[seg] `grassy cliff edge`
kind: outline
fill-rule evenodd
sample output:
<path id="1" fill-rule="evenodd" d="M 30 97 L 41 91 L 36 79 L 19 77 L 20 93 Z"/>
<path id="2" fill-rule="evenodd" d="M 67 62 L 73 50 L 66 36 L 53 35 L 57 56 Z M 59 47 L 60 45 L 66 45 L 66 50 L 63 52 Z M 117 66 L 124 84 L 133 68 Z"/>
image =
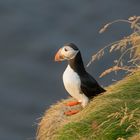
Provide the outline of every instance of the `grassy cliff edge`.
<path id="1" fill-rule="evenodd" d="M 140 140 L 140 71 L 138 71 L 130 75 L 129 75 L 122 80 L 108 87 L 106 92 L 94 98 L 84 110 L 78 105 L 72 108 L 68 107 L 64 105 L 68 100 L 74 100 L 70 98 L 63 100 L 54 105 L 51 106 L 49 110 L 47 110 L 43 117 L 38 125 L 37 139 L 40 140 Z M 82 110 L 78 114 L 71 116 L 65 116 L 63 111 L 69 110 L 74 108 Z"/>

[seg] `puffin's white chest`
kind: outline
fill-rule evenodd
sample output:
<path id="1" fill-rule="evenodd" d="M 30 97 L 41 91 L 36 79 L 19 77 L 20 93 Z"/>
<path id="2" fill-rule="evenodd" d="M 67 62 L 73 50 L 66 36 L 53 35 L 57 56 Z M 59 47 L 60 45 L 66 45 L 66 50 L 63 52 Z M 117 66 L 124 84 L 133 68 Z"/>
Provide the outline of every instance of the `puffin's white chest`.
<path id="1" fill-rule="evenodd" d="M 81 100 L 80 86 L 81 84 L 80 78 L 78 74 L 68 65 L 66 69 L 63 74 L 63 81 L 65 88 L 70 95 L 78 100 Z"/>

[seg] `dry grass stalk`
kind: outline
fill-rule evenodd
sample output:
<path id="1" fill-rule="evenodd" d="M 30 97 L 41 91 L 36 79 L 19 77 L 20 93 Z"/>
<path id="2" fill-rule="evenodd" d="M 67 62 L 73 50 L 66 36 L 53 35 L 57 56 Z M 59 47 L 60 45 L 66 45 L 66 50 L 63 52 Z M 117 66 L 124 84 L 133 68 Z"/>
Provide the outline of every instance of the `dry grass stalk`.
<path id="1" fill-rule="evenodd" d="M 136 134 L 128 139 L 129 140 L 140 140 L 140 133 Z"/>
<path id="2" fill-rule="evenodd" d="M 104 71 L 100 76 L 100 78 L 114 71 L 117 71 L 122 69 L 123 68 L 116 66 L 114 66 Z"/>
<path id="3" fill-rule="evenodd" d="M 81 106 L 79 105 L 73 107 L 69 107 L 65 106 L 65 103 L 70 101 L 74 99 L 70 98 L 68 98 L 68 99 L 57 103 L 55 106 L 54 104 L 52 109 L 51 106 L 49 110 L 47 110 L 47 111 L 43 117 L 38 125 L 37 136 L 37 138 L 35 139 L 40 140 L 44 139 L 47 140 L 53 140 L 55 139 L 55 135 L 59 129 L 60 127 L 61 126 L 66 124 L 67 122 L 68 124 L 68 118 L 70 118 L 65 115 L 64 116 L 64 112 L 70 110 L 70 109 L 74 109 L 81 110 Z"/>
<path id="4" fill-rule="evenodd" d="M 132 110 L 128 108 L 126 103 L 125 102 L 124 106 L 123 106 L 116 112 L 112 113 L 107 116 L 107 120 L 106 120 L 103 122 L 98 126 L 99 128 L 104 126 L 105 125 L 107 124 L 105 123 L 110 123 L 110 125 L 108 125 L 108 129 L 112 124 L 111 125 L 112 120 L 116 119 L 114 120 L 117 120 L 113 123 L 116 124 L 116 127 L 120 126 L 118 127 L 120 127 L 125 124 L 126 121 L 129 122 L 130 125 L 127 127 L 125 131 L 128 132 L 129 130 L 134 128 L 138 130 L 139 132 L 140 130 L 139 131 L 140 127 L 140 122 L 138 122 L 138 121 L 135 117 L 136 115 L 140 115 L 140 111 L 139 108 L 137 108 L 133 110 Z"/>
<path id="5" fill-rule="evenodd" d="M 128 72 L 132 72 L 140 68 L 140 16 L 133 16 L 125 20 L 122 19 L 116 20 L 105 25 L 99 32 L 100 33 L 102 33 L 107 30 L 110 26 L 111 25 L 118 22 L 124 22 L 130 24 L 130 28 L 133 29 L 133 33 L 122 39 L 118 41 L 111 43 L 100 50 L 94 55 L 93 55 L 91 60 L 90 61 L 87 66 L 88 66 L 93 62 L 96 60 L 98 60 L 102 57 L 104 56 L 105 49 L 109 49 L 109 53 L 113 53 L 111 52 L 120 50 L 121 51 L 121 55 L 119 59 L 114 61 L 116 65 L 104 71 L 100 76 L 101 77 L 102 77 L 112 72 L 115 72 L 120 70 L 124 70 Z M 130 57 L 129 60 L 126 60 L 125 59 L 126 54 L 128 54 L 128 52 Z M 125 66 L 123 62 L 125 60 L 125 64 Z"/>
<path id="6" fill-rule="evenodd" d="M 127 140 L 125 139 L 120 137 L 115 140 Z"/>

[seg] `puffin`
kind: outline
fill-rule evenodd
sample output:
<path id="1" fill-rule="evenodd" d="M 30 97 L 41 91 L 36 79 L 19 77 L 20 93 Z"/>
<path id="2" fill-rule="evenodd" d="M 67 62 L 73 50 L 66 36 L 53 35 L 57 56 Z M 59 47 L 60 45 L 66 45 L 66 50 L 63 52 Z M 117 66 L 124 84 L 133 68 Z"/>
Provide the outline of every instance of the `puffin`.
<path id="1" fill-rule="evenodd" d="M 66 102 L 66 106 L 72 106 L 80 104 L 83 108 L 87 106 L 88 102 L 94 97 L 97 95 L 106 91 L 103 87 L 101 87 L 95 79 L 86 71 L 82 58 L 81 53 L 77 46 L 73 43 L 65 43 L 62 48 L 59 49 L 55 55 L 55 61 L 62 61 L 67 60 L 68 64 L 63 74 L 63 83 L 66 90 L 76 101 L 71 101 L 67 103 Z M 71 115 L 75 114 L 79 112 L 79 110 L 71 110 L 64 113 L 67 115 Z"/>

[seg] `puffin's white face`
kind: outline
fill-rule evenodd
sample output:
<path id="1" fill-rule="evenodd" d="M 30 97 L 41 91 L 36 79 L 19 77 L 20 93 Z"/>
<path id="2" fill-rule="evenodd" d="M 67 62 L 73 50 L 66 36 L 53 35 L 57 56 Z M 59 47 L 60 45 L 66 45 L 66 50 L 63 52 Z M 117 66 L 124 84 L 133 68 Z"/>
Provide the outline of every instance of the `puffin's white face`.
<path id="1" fill-rule="evenodd" d="M 61 48 L 60 48 L 56 54 L 55 57 L 55 61 L 60 61 L 73 59 L 77 54 L 79 51 L 80 50 L 75 50 L 71 47 L 69 46 L 65 46 Z"/>

